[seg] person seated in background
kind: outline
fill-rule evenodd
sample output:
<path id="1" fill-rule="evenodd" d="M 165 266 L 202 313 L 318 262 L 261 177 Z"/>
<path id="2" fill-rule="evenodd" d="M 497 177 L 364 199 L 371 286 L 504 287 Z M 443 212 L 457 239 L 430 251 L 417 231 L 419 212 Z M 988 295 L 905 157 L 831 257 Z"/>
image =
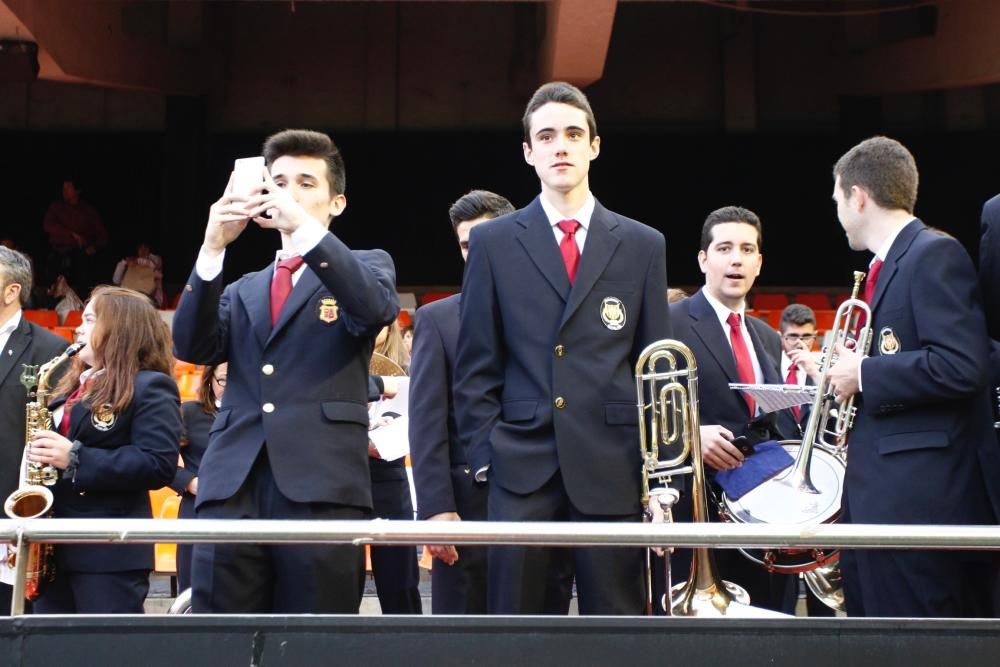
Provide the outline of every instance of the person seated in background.
<path id="1" fill-rule="evenodd" d="M 95 270 L 101 249 L 108 243 L 109 238 L 107 230 L 98 211 L 82 198 L 83 189 L 75 178 L 67 178 L 62 183 L 61 198 L 49 205 L 43 220 L 43 228 L 51 249 L 46 268 L 45 281 L 53 280 L 55 275 L 61 272 L 79 293 L 88 293 L 95 277 Z"/>
<path id="2" fill-rule="evenodd" d="M 201 377 L 197 400 L 183 402 L 181 406 L 183 432 L 180 443 L 180 451 L 183 466 L 178 465 L 170 487 L 182 496 L 178 514 L 179 518 L 196 518 L 195 504 L 198 482 L 198 472 L 202 457 L 208 446 L 209 432 L 219 410 L 227 379 L 228 363 L 222 363 L 206 366 Z M 178 544 L 176 560 L 178 591 L 190 589 L 193 544 Z"/>
<path id="3" fill-rule="evenodd" d="M 47 294 L 50 299 L 55 300 L 54 310 L 57 312 L 60 326 L 64 324 L 70 311 L 83 311 L 83 302 L 77 294 L 68 283 L 64 275 L 59 274 L 47 291 Z"/>
<path id="4" fill-rule="evenodd" d="M 135 255 L 121 259 L 116 266 L 112 280 L 114 284 L 138 291 L 150 297 L 157 308 L 161 308 L 165 305 L 162 285 L 163 269 L 162 257 L 151 253 L 151 246 L 145 242 L 140 242 L 137 246 Z"/>

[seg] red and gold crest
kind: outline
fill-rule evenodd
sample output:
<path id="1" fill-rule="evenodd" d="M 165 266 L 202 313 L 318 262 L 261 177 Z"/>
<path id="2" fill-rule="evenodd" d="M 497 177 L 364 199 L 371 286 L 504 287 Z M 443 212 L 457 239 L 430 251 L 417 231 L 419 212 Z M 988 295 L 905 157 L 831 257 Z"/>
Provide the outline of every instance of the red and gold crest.
<path id="1" fill-rule="evenodd" d="M 325 297 L 320 299 L 318 307 L 318 316 L 321 321 L 327 324 L 331 324 L 339 318 L 339 308 L 335 299 L 331 297 Z"/>

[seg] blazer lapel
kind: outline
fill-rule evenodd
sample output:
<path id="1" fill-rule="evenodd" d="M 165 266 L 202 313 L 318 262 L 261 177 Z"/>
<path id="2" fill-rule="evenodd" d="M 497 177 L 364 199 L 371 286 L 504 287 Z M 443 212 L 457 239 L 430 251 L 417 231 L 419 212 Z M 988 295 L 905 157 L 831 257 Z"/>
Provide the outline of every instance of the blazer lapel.
<path id="1" fill-rule="evenodd" d="M 273 339 L 275 335 L 283 329 L 299 310 L 303 308 L 312 296 L 321 286 L 320 280 L 310 268 L 306 267 L 295 284 L 282 309 L 277 322 L 271 331 L 268 342 Z M 268 317 L 270 317 L 270 303 L 268 309 Z"/>
<path id="2" fill-rule="evenodd" d="M 700 339 L 722 369 L 730 382 L 739 382 L 735 359 L 729 342 L 725 335 L 715 312 L 701 291 L 690 297 L 692 301 L 689 313 L 695 321 L 692 325 L 692 329 Z"/>
<path id="3" fill-rule="evenodd" d="M 569 301 L 562 318 L 561 326 L 565 324 L 582 303 L 604 271 L 621 240 L 612 232 L 617 226 L 617 222 L 610 213 L 597 202 L 588 230 L 575 281 L 569 295 Z"/>
<path id="4" fill-rule="evenodd" d="M 518 214 L 517 222 L 525 228 L 517 237 L 532 261 L 561 298 L 566 302 L 570 293 L 570 285 L 566 269 L 555 240 L 554 234 L 537 196 L 536 199 Z"/>
<path id="5" fill-rule="evenodd" d="M 890 248 L 885 261 L 879 274 L 870 309 L 874 313 L 881 299 L 897 270 L 897 264 L 899 260 L 906 252 L 919 232 L 926 228 L 919 219 L 915 219 L 905 226 L 897 236 Z"/>
<path id="6" fill-rule="evenodd" d="M 239 295 L 248 313 L 252 329 L 261 345 L 265 344 L 271 333 L 270 300 L 270 284 L 273 273 L 273 263 L 269 268 L 260 271 L 248 278 L 239 289 Z"/>
<path id="7" fill-rule="evenodd" d="M 18 362 L 30 344 L 32 339 L 30 326 L 23 316 L 18 326 L 10 335 L 4 349 L 0 351 L 0 384 L 3 384 L 10 373 L 15 372 L 20 376 L 21 366 Z"/>

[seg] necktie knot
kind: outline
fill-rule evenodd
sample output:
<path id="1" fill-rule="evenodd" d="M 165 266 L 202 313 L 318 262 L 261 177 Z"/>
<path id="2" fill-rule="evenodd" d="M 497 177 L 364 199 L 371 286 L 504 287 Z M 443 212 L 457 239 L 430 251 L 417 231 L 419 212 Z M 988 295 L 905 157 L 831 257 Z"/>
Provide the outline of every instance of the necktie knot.
<path id="1" fill-rule="evenodd" d="M 303 260 L 301 255 L 278 261 L 271 284 L 270 297 L 272 327 L 277 323 L 280 313 L 292 290 L 292 274 L 302 266 Z"/>
<path id="2" fill-rule="evenodd" d="M 730 313 L 727 319 L 727 322 L 730 327 L 734 329 L 739 329 L 741 326 L 741 319 L 739 313 Z"/>
<path id="3" fill-rule="evenodd" d="M 579 222 L 575 220 L 563 220 L 558 223 L 558 226 L 563 233 L 568 235 L 573 236 L 580 226 Z"/>
<path id="4" fill-rule="evenodd" d="M 280 261 L 279 260 L 277 268 L 280 269 L 286 269 L 290 275 L 295 273 L 302 265 L 304 261 L 301 256 L 296 256 Z"/>

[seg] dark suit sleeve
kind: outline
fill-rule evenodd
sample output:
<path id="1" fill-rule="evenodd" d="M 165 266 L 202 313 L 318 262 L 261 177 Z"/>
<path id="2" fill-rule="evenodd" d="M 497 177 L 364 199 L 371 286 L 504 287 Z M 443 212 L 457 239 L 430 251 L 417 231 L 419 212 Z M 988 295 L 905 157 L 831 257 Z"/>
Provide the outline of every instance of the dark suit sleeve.
<path id="1" fill-rule="evenodd" d="M 1000 195 L 987 202 L 983 209 L 981 223 L 980 262 L 979 273 L 990 336 L 995 340 L 1000 340 Z"/>
<path id="2" fill-rule="evenodd" d="M 183 293 L 174 316 L 172 331 L 174 346 L 174 353 L 177 358 L 190 363 L 210 365 L 220 363 L 227 360 L 231 300 L 241 281 L 231 284 L 223 291 L 222 272 L 212 281 L 203 281 L 193 269 L 186 286 L 192 288 Z"/>
<path id="3" fill-rule="evenodd" d="M 189 483 L 197 476 L 195 472 L 185 467 L 177 465 L 173 479 L 169 485 L 171 488 L 179 494 L 183 494 L 186 490 Z M 200 404 L 192 402 L 188 402 L 181 405 L 182 429 L 182 434 L 185 439 L 191 427 L 191 414 L 192 410 L 201 410 Z"/>
<path id="4" fill-rule="evenodd" d="M 461 320 L 456 362 L 455 407 L 460 440 L 467 453 L 470 467 L 474 474 L 491 462 L 489 436 L 501 413 L 501 395 L 504 379 L 504 353 L 499 309 L 485 234 L 488 230 L 483 226 L 472 230 L 470 237 L 470 251 L 465 272 L 461 305 Z"/>
<path id="5" fill-rule="evenodd" d="M 869 414 L 911 409 L 944 400 L 953 400 L 981 391 L 987 384 L 986 360 L 989 354 L 989 346 L 975 272 L 971 260 L 963 247 L 953 239 L 941 236 L 928 245 L 920 257 L 909 260 L 920 263 L 916 269 L 896 278 L 910 281 L 909 293 L 921 296 L 908 302 L 917 331 L 918 341 L 903 341 L 903 350 L 893 355 L 879 355 L 877 349 L 879 332 L 873 332 L 872 356 L 862 362 L 863 411 Z M 885 299 L 878 307 L 884 307 Z"/>
<path id="6" fill-rule="evenodd" d="M 656 233 L 656 239 L 646 272 L 642 309 L 637 329 L 636 344 L 632 358 L 637 359 L 644 348 L 655 341 L 672 337 L 673 332 L 670 323 L 670 312 L 667 296 L 667 282 L 665 240 L 662 234 Z"/>
<path id="7" fill-rule="evenodd" d="M 171 483 L 176 470 L 181 424 L 178 389 L 172 378 L 156 372 L 148 375 L 141 381 L 137 378 L 130 428 L 130 443 L 116 448 L 81 447 L 79 451 L 79 464 L 72 479 L 76 491 L 121 491 L 158 488 Z"/>
<path id="8" fill-rule="evenodd" d="M 395 286 L 395 270 L 391 257 L 382 250 L 373 250 L 353 252 L 334 235 L 328 232 L 317 246 L 303 256 L 308 265 L 337 300 L 341 312 L 342 320 L 348 331 L 355 336 L 370 335 L 391 322 L 399 313 L 399 304 Z"/>
<path id="9" fill-rule="evenodd" d="M 440 513 L 457 511 L 451 477 L 450 443 L 448 429 L 449 378 L 443 340 L 434 320 L 424 309 L 416 310 L 412 357 L 410 373 L 409 414 L 409 436 L 419 519 L 423 519 Z"/>

